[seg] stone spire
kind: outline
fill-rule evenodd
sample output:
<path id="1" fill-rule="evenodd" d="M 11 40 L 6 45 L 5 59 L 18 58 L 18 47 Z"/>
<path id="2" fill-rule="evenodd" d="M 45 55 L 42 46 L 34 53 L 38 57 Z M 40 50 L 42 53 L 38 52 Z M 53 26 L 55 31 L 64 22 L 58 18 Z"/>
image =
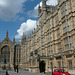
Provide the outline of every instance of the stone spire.
<path id="1" fill-rule="evenodd" d="M 6 36 L 7 38 L 8 36 L 8 31 L 7 29 Z"/>
<path id="2" fill-rule="evenodd" d="M 24 45 L 26 41 L 26 39 L 25 32 L 23 32 L 22 40 L 21 41 L 22 45 Z"/>
<path id="3" fill-rule="evenodd" d="M 41 12 L 41 7 L 39 3 L 38 10 L 38 16 Z"/>
<path id="4" fill-rule="evenodd" d="M 46 0 L 43 0 L 42 3 L 42 9 L 45 10 L 46 10 Z"/>
<path id="5" fill-rule="evenodd" d="M 15 44 L 15 38 L 14 36 L 13 41 Z"/>
<path id="6" fill-rule="evenodd" d="M 26 39 L 25 32 L 23 32 L 22 40 L 25 40 Z"/>

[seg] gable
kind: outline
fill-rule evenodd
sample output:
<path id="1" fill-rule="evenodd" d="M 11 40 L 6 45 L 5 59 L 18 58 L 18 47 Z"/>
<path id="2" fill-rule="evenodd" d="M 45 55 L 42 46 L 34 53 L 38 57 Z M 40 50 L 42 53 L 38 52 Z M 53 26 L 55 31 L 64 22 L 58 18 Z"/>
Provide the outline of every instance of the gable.
<path id="1" fill-rule="evenodd" d="M 7 37 L 0 43 L 3 44 L 12 44 L 11 40 Z"/>

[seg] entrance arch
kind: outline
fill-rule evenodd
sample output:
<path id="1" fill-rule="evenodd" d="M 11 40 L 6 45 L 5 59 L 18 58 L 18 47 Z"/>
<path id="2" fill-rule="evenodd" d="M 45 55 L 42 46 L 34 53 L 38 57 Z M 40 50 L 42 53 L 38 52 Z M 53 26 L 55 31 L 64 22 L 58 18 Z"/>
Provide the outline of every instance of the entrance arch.
<path id="1" fill-rule="evenodd" d="M 44 61 L 41 61 L 39 64 L 40 73 L 41 72 L 45 72 L 45 65 L 46 65 Z"/>
<path id="2" fill-rule="evenodd" d="M 2 46 L 1 53 L 1 62 L 5 64 L 6 64 L 10 62 L 10 50 L 9 46 L 4 46 L 3 48 Z"/>

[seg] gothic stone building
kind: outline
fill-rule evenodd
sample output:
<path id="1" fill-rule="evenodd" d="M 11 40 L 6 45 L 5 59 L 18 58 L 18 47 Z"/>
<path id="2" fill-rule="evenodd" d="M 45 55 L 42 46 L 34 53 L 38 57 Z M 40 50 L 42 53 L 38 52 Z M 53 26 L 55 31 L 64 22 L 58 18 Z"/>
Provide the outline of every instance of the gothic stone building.
<path id="1" fill-rule="evenodd" d="M 30 70 L 28 71 L 36 73 L 40 72 L 44 72 L 42 71 L 48 72 L 52 70 L 52 69 L 59 68 L 65 68 L 65 69 L 70 71 L 71 72 L 75 71 L 75 0 L 58 0 L 58 5 L 54 6 L 52 6 L 46 5 L 46 1 L 44 0 L 42 2 L 42 9 L 39 4 L 38 9 L 38 24 L 36 30 L 35 27 L 33 32 L 32 30 L 32 35 L 31 33 L 29 37 L 26 37 L 23 33 L 23 36 L 21 42 L 16 43 L 14 37 L 13 42 L 10 41 L 7 34 L 6 33 L 6 37 L 0 44 L 0 56 L 1 62 L 0 60 L 1 66 L 2 66 L 6 65 L 5 64 L 11 68 L 18 64 L 20 69 Z"/>
<path id="2" fill-rule="evenodd" d="M 4 40 L 0 42 L 0 68 L 7 69 L 14 69 L 15 66 L 20 65 L 21 65 L 21 54 L 22 56 L 21 51 L 21 43 L 17 42 L 15 42 L 15 38 L 13 38 L 13 42 L 9 39 L 8 34 L 8 30 L 6 33 L 6 36 Z"/>

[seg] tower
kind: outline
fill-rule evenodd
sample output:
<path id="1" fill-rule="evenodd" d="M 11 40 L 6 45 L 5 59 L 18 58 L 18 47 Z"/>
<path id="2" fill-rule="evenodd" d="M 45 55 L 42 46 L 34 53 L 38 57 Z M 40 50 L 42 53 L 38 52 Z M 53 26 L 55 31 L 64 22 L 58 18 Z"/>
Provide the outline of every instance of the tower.
<path id="1" fill-rule="evenodd" d="M 47 11 L 46 4 L 46 0 L 43 0 L 42 3 L 42 9 L 43 15 L 42 19 L 45 20 L 46 19 Z"/>

